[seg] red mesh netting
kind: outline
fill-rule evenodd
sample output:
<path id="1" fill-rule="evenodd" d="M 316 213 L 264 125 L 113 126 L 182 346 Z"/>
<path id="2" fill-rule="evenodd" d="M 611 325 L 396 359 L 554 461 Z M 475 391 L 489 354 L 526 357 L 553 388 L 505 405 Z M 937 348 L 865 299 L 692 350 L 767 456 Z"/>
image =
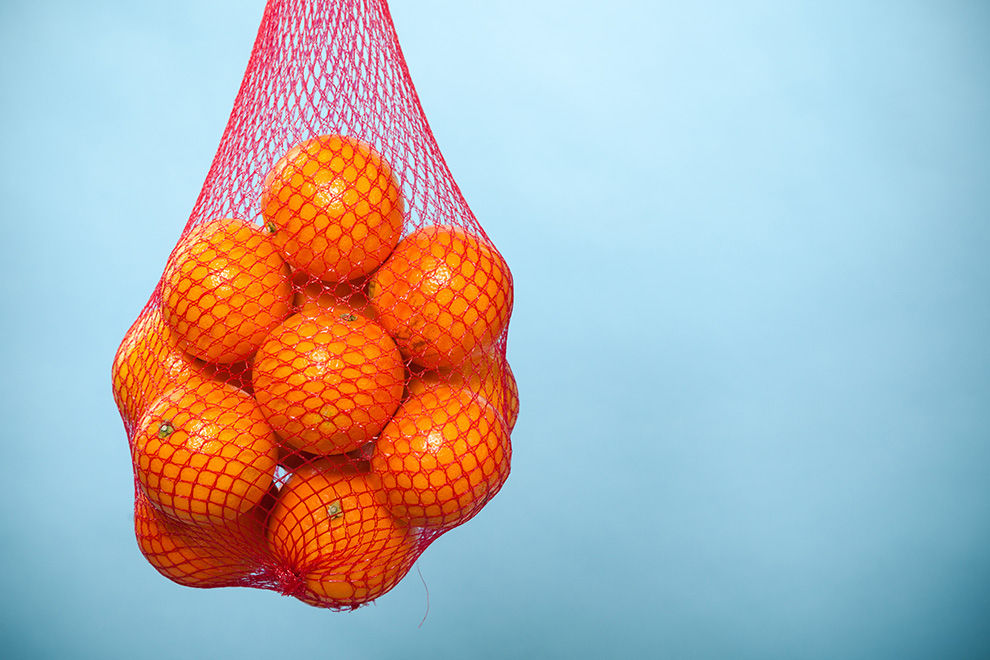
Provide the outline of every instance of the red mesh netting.
<path id="1" fill-rule="evenodd" d="M 518 412 L 518 393 L 504 353 L 513 293 L 509 269 L 469 209 L 438 150 L 409 77 L 384 0 L 271 0 L 266 8 L 240 91 L 202 191 L 151 299 L 124 338 L 113 363 L 113 391 L 127 431 L 135 474 L 135 529 L 140 550 L 159 572 L 180 584 L 199 587 L 246 586 L 273 589 L 321 607 L 348 609 L 367 603 L 395 586 L 433 539 L 474 516 L 501 487 L 510 471 L 510 432 Z"/>

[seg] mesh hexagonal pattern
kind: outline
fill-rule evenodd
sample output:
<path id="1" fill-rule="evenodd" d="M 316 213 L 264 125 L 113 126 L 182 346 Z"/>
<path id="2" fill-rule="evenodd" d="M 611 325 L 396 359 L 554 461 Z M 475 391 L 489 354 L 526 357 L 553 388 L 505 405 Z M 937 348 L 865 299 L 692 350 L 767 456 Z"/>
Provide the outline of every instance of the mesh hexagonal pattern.
<path id="1" fill-rule="evenodd" d="M 248 586 L 275 590 L 317 607 L 351 609 L 381 596 L 398 584 L 434 539 L 475 516 L 503 485 L 510 471 L 510 434 L 519 411 L 518 389 L 504 355 L 514 287 L 508 267 L 464 201 L 436 145 L 404 63 L 385 0 L 269 0 L 241 87 L 207 179 L 152 296 L 121 342 L 112 367 L 113 390 L 127 433 L 135 475 L 135 531 L 140 551 L 163 576 L 192 587 Z"/>

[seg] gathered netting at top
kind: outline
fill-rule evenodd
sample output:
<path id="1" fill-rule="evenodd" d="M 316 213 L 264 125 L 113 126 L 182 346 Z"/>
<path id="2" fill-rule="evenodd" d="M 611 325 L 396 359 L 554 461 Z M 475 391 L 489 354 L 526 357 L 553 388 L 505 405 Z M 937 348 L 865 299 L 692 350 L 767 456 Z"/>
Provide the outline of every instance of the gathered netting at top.
<path id="1" fill-rule="evenodd" d="M 346 0 L 340 1 L 280 0 L 267 5 L 241 88 L 212 166 L 191 215 L 189 225 L 226 214 L 260 219 L 259 197 L 265 173 L 290 146 L 312 136 L 327 133 L 348 135 L 372 143 L 391 164 L 408 206 L 410 226 L 430 224 L 456 224 L 484 234 L 454 180 L 433 137 L 405 63 L 386 3 L 381 0 Z"/>

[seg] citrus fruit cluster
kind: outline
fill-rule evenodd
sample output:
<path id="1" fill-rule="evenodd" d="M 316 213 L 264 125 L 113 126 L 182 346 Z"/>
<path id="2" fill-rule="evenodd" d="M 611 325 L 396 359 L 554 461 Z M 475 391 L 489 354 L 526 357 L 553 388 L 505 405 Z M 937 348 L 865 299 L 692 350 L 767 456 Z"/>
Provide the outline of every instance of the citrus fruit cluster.
<path id="1" fill-rule="evenodd" d="M 341 135 L 321 135 L 295 145 L 266 173 L 260 199 L 261 223 L 230 217 L 211 219 L 188 230 L 172 253 L 155 296 L 121 343 L 113 364 L 113 392 L 128 431 L 136 483 L 135 530 L 141 552 L 163 574 L 181 584 L 202 587 L 238 585 L 274 588 L 318 607 L 352 608 L 378 597 L 399 582 L 431 539 L 473 517 L 499 489 L 509 473 L 510 434 L 518 412 L 518 393 L 502 348 L 512 305 L 512 282 L 508 267 L 486 237 L 457 226 L 406 227 L 404 200 L 391 166 L 369 144 Z"/>

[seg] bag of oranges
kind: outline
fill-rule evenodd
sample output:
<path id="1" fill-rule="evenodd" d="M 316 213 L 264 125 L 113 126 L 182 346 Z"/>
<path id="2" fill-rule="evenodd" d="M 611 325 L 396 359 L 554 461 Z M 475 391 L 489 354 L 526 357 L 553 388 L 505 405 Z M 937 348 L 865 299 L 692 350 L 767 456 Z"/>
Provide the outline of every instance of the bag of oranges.
<path id="1" fill-rule="evenodd" d="M 519 395 L 504 354 L 513 293 L 510 270 L 467 206 L 437 148 L 405 67 L 385 0 L 269 0 L 231 117 L 199 198 L 151 298 L 121 343 L 112 367 L 113 392 L 128 436 L 135 477 L 135 530 L 140 551 L 160 573 L 180 584 L 197 587 L 246 586 L 276 590 L 318 607 L 350 610 L 394 588 L 433 539 L 470 519 L 496 494 L 508 476 Z"/>

